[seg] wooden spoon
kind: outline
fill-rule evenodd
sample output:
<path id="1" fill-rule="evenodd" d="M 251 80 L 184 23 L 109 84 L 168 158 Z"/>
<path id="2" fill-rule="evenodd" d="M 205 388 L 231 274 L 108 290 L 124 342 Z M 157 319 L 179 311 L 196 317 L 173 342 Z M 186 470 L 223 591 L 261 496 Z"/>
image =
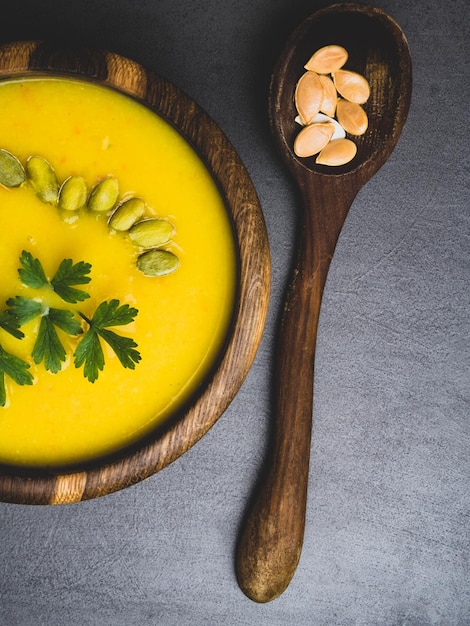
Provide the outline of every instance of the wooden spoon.
<path id="1" fill-rule="evenodd" d="M 285 590 L 294 574 L 300 557 L 304 534 L 312 420 L 314 355 L 321 301 L 328 270 L 341 229 L 353 200 L 360 189 L 386 161 L 396 144 L 405 123 L 411 97 L 411 60 L 405 36 L 394 20 L 381 10 L 366 5 L 337 4 L 316 12 L 304 21 L 291 36 L 276 66 L 271 80 L 269 110 L 272 131 L 283 158 L 299 187 L 303 201 L 296 262 L 284 309 L 277 353 L 274 386 L 274 423 L 272 449 L 267 466 L 240 535 L 236 558 L 236 572 L 240 587 L 247 596 L 256 602 L 267 602 L 277 597 Z M 301 160 L 293 152 L 294 139 L 300 128 L 294 120 L 296 115 L 293 98 L 296 83 L 304 71 L 303 65 L 318 48 L 330 44 L 339 44 L 348 50 L 349 57 L 345 67 L 366 76 L 371 88 L 371 95 L 365 107 L 369 117 L 369 128 L 363 137 L 355 138 L 358 148 L 356 157 L 348 165 L 329 167 L 315 164 L 315 157 Z"/>

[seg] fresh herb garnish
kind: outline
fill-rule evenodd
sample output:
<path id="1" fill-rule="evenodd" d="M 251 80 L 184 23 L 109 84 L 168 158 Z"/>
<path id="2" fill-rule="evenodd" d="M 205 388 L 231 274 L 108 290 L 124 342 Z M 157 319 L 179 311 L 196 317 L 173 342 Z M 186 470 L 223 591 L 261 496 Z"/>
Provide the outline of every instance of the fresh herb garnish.
<path id="1" fill-rule="evenodd" d="M 20 323 L 16 317 L 9 311 L 0 312 L 0 328 L 1 328 L 16 338 L 21 339 L 24 337 L 24 333 L 20 329 Z"/>
<path id="2" fill-rule="evenodd" d="M 105 362 L 101 339 L 108 344 L 117 356 L 123 367 L 133 369 L 141 359 L 136 342 L 109 329 L 109 327 L 122 326 L 132 323 L 138 313 L 137 309 L 126 304 L 122 305 L 117 299 L 102 302 L 97 308 L 91 318 L 80 311 L 50 307 L 47 302 L 47 296 L 40 292 L 37 297 L 14 296 L 6 301 L 8 309 L 0 313 L 0 328 L 18 339 L 24 338 L 24 334 L 20 328 L 40 316 L 37 333 L 31 356 L 36 364 L 43 363 L 46 370 L 54 374 L 60 371 L 67 356 L 67 351 L 62 342 L 59 331 L 73 337 L 84 334 L 83 321 L 87 324 L 88 328 L 73 353 L 75 368 L 84 365 L 84 375 L 92 384 L 104 368 Z M 91 264 L 81 261 L 74 264 L 71 259 L 63 259 L 53 277 L 49 280 L 39 259 L 35 258 L 28 251 L 23 251 L 20 257 L 21 268 L 18 269 L 19 278 L 24 285 L 34 289 L 39 289 L 48 286 L 66 303 L 75 304 L 91 297 L 86 291 L 74 287 L 90 283 Z M 30 364 L 0 347 L 0 407 L 6 404 L 5 374 L 20 385 L 32 384 L 33 377 L 29 370 Z"/>
<path id="3" fill-rule="evenodd" d="M 69 335 L 77 335 L 83 332 L 80 325 L 71 311 L 50 308 L 46 314 L 42 315 L 39 328 L 38 335 L 31 354 L 36 365 L 44 361 L 45 369 L 53 373 L 60 371 L 62 363 L 66 360 L 66 351 L 58 335 L 56 328 L 60 328 Z"/>
<path id="4" fill-rule="evenodd" d="M 43 360 L 45 369 L 55 374 L 60 371 L 62 363 L 66 360 L 66 350 L 61 342 L 54 325 L 48 315 L 41 317 L 38 335 L 31 354 L 36 364 L 40 364 Z"/>
<path id="5" fill-rule="evenodd" d="M 92 383 L 98 378 L 99 372 L 103 370 L 104 364 L 104 356 L 100 338 L 104 340 L 113 350 L 124 368 L 135 369 L 135 364 L 141 360 L 141 354 L 135 349 L 137 345 L 133 339 L 121 336 L 106 327 L 130 324 L 134 319 L 138 312 L 135 308 L 120 304 L 118 300 L 114 299 L 108 302 L 101 302 L 91 320 L 80 312 L 81 317 L 88 323 L 89 329 L 79 343 L 74 354 L 76 368 L 84 364 L 84 376 Z"/>
<path id="6" fill-rule="evenodd" d="M 8 299 L 6 303 L 9 308 L 5 313 L 10 314 L 10 316 L 17 320 L 19 326 L 22 326 L 29 322 L 42 313 L 43 309 L 43 306 L 40 301 L 22 296 L 16 296 L 16 297 Z"/>
<path id="7" fill-rule="evenodd" d="M 64 259 L 60 264 L 53 278 L 49 281 L 46 276 L 44 269 L 39 259 L 35 258 L 28 252 L 23 250 L 20 258 L 20 262 L 23 267 L 18 270 L 20 280 L 27 286 L 38 289 L 49 284 L 55 292 L 66 302 L 71 303 L 76 303 L 84 300 L 90 297 L 88 293 L 80 289 L 76 289 L 73 285 L 85 284 L 89 283 L 91 279 L 88 275 L 91 270 L 91 264 L 82 261 L 74 264 L 71 259 Z"/>
<path id="8" fill-rule="evenodd" d="M 88 275 L 91 270 L 91 264 L 82 261 L 74 264 L 71 259 L 64 259 L 61 263 L 56 273 L 51 281 L 51 285 L 54 291 L 65 301 L 69 303 L 75 303 L 80 302 L 90 297 L 88 293 L 82 290 L 71 287 L 74 285 L 85 284 L 89 283 L 91 279 Z"/>
<path id="9" fill-rule="evenodd" d="M 23 250 L 20 258 L 20 262 L 23 267 L 18 270 L 18 274 L 22 283 L 35 289 L 37 289 L 48 284 L 48 282 L 44 270 L 40 261 L 32 256 L 29 252 Z"/>
<path id="10" fill-rule="evenodd" d="M 60 329 L 66 333 L 73 336 L 83 332 L 79 322 L 75 318 L 73 311 L 46 307 L 41 302 L 22 296 L 17 296 L 6 301 L 12 315 L 23 325 L 41 315 L 38 333 L 31 355 L 37 365 L 43 361 L 46 369 L 54 374 L 60 371 L 62 363 L 66 360 L 66 351 L 58 335 L 56 328 Z"/>
<path id="11" fill-rule="evenodd" d="M 33 382 L 33 376 L 29 371 L 30 365 L 21 359 L 5 351 L 1 345 L 0 348 L 0 406 L 5 406 L 6 400 L 5 375 L 9 377 L 19 385 L 31 385 Z"/>

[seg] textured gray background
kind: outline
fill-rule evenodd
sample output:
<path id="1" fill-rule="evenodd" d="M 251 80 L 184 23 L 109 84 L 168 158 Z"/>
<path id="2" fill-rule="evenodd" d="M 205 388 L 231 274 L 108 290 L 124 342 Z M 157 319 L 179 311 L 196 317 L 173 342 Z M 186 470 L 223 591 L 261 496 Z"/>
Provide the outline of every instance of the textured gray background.
<path id="1" fill-rule="evenodd" d="M 210 433 L 180 460 L 145 482 L 99 500 L 59 507 L 28 507 L 0 504 L 0 624 L 7 626 L 174 626 L 197 625 L 334 626 L 463 626 L 470 623 L 469 561 L 469 293 L 468 134 L 468 6 L 466 0 L 378 0 L 375 4 L 389 12 L 404 29 L 412 49 L 415 93 L 405 131 L 390 161 L 357 196 L 342 234 L 326 288 L 318 340 L 314 435 L 312 446 L 307 526 L 301 562 L 289 589 L 270 605 L 255 605 L 240 592 L 234 574 L 234 548 L 243 513 L 264 457 L 270 414 L 269 395 L 275 324 L 292 257 L 297 195 L 273 148 L 266 119 L 266 92 L 271 67 L 285 39 L 299 20 L 320 6 L 312 0 L 240 0 L 236 2 L 165 0 L 25 0 L 1 4 L 0 40 L 61 37 L 124 54 L 169 78 L 198 102 L 229 136 L 250 172 L 264 209 L 272 250 L 273 287 L 268 324 L 254 365 L 238 396 Z"/>

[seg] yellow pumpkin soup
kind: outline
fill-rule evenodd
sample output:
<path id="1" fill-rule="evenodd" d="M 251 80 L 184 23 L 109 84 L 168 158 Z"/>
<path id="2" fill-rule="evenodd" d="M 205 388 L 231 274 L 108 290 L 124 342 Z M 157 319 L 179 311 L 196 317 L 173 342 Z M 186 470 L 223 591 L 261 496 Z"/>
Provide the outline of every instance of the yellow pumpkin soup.
<path id="1" fill-rule="evenodd" d="M 236 289 L 236 254 L 230 222 L 216 184 L 196 152 L 170 124 L 136 101 L 113 90 L 84 81 L 43 77 L 0 81 L 0 419 L 0 463 L 19 465 L 58 465 L 85 461 L 128 445 L 168 418 L 195 390 L 215 361 L 229 327 Z"/>

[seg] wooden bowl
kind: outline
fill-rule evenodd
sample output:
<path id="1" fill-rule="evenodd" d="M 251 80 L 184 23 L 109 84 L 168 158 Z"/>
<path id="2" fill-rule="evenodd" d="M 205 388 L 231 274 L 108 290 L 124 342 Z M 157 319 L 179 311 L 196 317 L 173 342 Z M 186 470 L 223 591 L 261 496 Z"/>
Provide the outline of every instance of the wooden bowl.
<path id="1" fill-rule="evenodd" d="M 57 75 L 82 79 L 109 86 L 138 100 L 171 123 L 197 151 L 219 187 L 233 226 L 234 238 L 238 248 L 238 285 L 233 321 L 224 347 L 208 378 L 187 407 L 139 443 L 112 456 L 66 469 L 26 468 L 0 465 L 0 501 L 29 504 L 50 504 L 69 503 L 105 495 L 128 486 L 146 478 L 165 467 L 193 446 L 213 425 L 226 409 L 238 391 L 252 363 L 262 335 L 268 307 L 270 279 L 270 263 L 268 242 L 263 216 L 256 192 L 245 168 L 230 142 L 216 124 L 198 105 L 171 83 L 135 62 L 113 53 L 86 49 L 68 49 L 44 42 L 32 41 L 0 45 L 0 80 L 18 77 Z"/>

